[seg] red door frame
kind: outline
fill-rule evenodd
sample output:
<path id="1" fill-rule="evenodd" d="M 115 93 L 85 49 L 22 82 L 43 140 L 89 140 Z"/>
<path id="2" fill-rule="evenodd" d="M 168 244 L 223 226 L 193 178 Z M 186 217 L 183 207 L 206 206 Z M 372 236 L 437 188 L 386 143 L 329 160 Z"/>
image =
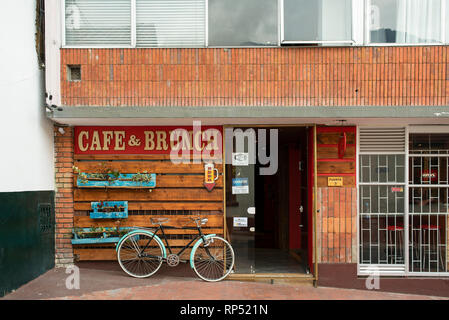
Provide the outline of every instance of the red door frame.
<path id="1" fill-rule="evenodd" d="M 315 230 L 314 229 L 314 208 L 315 210 L 314 200 L 315 171 L 315 128 L 313 127 L 308 129 L 308 140 L 307 179 L 307 187 L 308 191 L 307 193 L 308 197 L 307 201 L 308 227 L 308 261 L 309 269 L 311 273 L 315 274 L 315 270 L 313 260 L 314 252 L 314 248 L 313 246 Z"/>

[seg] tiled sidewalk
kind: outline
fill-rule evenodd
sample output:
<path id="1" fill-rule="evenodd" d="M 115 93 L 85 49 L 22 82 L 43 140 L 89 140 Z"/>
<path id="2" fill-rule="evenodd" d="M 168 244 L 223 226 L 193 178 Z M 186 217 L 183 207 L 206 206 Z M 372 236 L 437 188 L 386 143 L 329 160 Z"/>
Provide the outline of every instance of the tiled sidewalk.
<path id="1" fill-rule="evenodd" d="M 70 299 L 77 300 L 81 299 L 92 300 L 96 299 L 107 300 L 131 299 L 160 300 L 296 300 L 340 300 L 355 299 L 385 300 L 444 299 L 437 297 L 423 296 L 375 291 L 342 289 L 320 287 L 315 288 L 309 284 L 277 284 L 231 281 L 224 281 L 216 283 L 208 283 L 198 279 L 190 268 L 185 266 L 174 268 L 165 267 L 152 277 L 144 279 L 138 279 L 127 276 L 120 268 L 117 263 L 97 263 L 80 263 L 80 289 L 74 289 L 70 290 L 66 288 L 66 279 L 70 276 L 65 269 L 53 269 L 2 298 L 6 300 Z"/>
<path id="2" fill-rule="evenodd" d="M 297 300 L 438 300 L 443 298 L 380 292 L 375 292 L 345 289 L 327 288 L 322 287 L 318 288 L 308 285 L 291 285 L 256 283 L 247 282 L 227 281 L 216 283 L 207 283 L 195 280 L 186 282 L 172 282 L 147 286 L 94 292 L 78 296 L 64 297 L 55 299 L 80 300 L 185 300 Z"/>

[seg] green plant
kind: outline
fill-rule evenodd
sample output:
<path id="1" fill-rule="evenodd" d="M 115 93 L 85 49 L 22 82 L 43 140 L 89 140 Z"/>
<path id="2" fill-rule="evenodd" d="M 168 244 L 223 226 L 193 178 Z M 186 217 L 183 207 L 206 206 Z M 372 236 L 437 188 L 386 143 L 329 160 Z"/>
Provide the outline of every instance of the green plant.
<path id="1" fill-rule="evenodd" d="M 114 170 L 110 168 L 104 163 L 101 163 L 98 172 L 94 173 L 89 173 L 91 174 L 81 172 L 81 171 L 78 167 L 74 166 L 72 168 L 77 175 L 78 173 L 79 179 L 80 177 L 80 182 L 85 183 L 86 183 L 90 180 L 94 180 L 111 181 L 119 180 L 120 176 L 120 172 L 118 170 Z"/>
<path id="2" fill-rule="evenodd" d="M 75 166 L 72 167 L 72 168 L 74 172 L 74 173 L 78 174 L 78 176 L 80 180 L 80 182 L 85 183 L 89 182 L 88 181 L 88 177 L 86 173 L 81 172 L 79 168 Z"/>
<path id="3" fill-rule="evenodd" d="M 101 163 L 99 169 L 97 173 L 93 173 L 89 175 L 91 178 L 106 181 L 113 181 L 118 180 L 120 176 L 120 172 L 118 170 L 114 170 L 109 167 L 104 163 Z"/>
<path id="4" fill-rule="evenodd" d="M 143 173 L 138 172 L 132 177 L 132 181 L 141 182 L 151 182 L 151 174 L 146 171 L 143 171 Z"/>

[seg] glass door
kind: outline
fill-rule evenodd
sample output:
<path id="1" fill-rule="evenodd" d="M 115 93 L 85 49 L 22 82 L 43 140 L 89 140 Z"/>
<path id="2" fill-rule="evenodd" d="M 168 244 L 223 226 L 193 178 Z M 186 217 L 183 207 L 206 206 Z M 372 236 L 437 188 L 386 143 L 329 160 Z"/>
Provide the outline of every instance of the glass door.
<path id="1" fill-rule="evenodd" d="M 226 219 L 228 235 L 234 250 L 235 256 L 235 272 L 246 274 L 255 273 L 255 178 L 255 155 L 251 154 L 256 143 L 255 136 L 250 133 L 244 139 L 233 139 L 232 144 L 232 148 L 226 144 L 226 153 L 230 152 L 228 159 L 232 158 L 231 163 L 226 163 Z M 239 146 L 236 140 L 244 142 Z M 245 132 L 251 132 L 252 128 Z"/>

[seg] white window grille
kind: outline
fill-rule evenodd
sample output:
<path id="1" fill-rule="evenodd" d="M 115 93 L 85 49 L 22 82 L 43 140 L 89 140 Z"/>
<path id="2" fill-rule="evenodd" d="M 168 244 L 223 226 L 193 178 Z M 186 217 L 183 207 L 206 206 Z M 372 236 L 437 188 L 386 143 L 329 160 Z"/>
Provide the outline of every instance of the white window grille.
<path id="1" fill-rule="evenodd" d="M 370 273 L 374 265 L 380 274 L 402 274 L 405 270 L 405 228 L 404 221 L 405 217 L 406 173 L 406 166 L 405 143 L 406 137 L 405 128 L 359 128 L 359 168 L 358 172 L 359 182 L 359 273 Z"/>
<path id="2" fill-rule="evenodd" d="M 410 272 L 427 273 L 438 273 L 447 272 L 447 253 L 449 206 L 449 134 L 439 134 L 411 133 L 410 137 L 409 158 L 409 191 L 410 261 L 409 268 Z"/>
<path id="3" fill-rule="evenodd" d="M 359 208 L 359 258 L 358 271 L 360 275 L 368 275 L 374 271 L 384 275 L 448 275 L 448 245 L 449 195 L 449 133 L 430 134 L 421 129 L 416 133 L 406 134 L 405 128 L 360 128 L 359 130 L 359 164 L 358 168 Z"/>

